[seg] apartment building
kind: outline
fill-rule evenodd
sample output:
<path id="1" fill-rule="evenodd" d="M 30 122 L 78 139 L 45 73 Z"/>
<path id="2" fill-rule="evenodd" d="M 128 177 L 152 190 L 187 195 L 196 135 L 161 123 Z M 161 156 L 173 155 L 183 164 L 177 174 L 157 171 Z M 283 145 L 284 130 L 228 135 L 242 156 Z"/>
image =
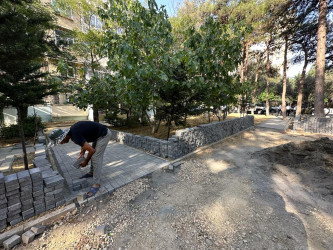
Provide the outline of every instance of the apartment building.
<path id="1" fill-rule="evenodd" d="M 92 28 L 98 29 L 102 29 L 102 23 L 98 16 L 92 13 L 89 17 L 83 17 L 76 13 L 69 7 L 58 7 L 56 0 L 42 0 L 42 3 L 49 4 L 55 12 L 57 17 L 56 23 L 57 27 L 52 31 L 56 45 L 63 48 L 67 48 L 71 45 L 75 43 L 75 39 L 69 35 L 70 31 L 77 30 L 85 31 L 88 26 Z M 83 65 L 83 59 L 78 59 L 69 66 L 65 76 L 69 78 L 78 78 L 78 69 Z M 59 94 L 45 98 L 45 102 L 52 104 L 63 104 L 68 102 L 69 98 L 69 94 L 59 93 Z M 46 58 L 46 70 L 53 74 L 60 74 L 57 71 L 57 67 L 58 61 L 54 59 L 50 58 Z M 87 77 L 89 80 L 89 71 Z M 102 63 L 106 65 L 106 62 Z"/>

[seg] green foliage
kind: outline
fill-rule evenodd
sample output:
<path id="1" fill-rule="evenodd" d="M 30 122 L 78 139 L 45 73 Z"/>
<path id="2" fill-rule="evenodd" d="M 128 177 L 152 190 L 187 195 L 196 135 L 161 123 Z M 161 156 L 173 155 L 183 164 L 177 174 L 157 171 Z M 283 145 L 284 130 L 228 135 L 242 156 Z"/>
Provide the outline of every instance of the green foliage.
<path id="1" fill-rule="evenodd" d="M 35 131 L 46 128 L 42 122 L 41 117 L 37 116 L 38 117 L 30 116 L 29 116 L 25 119 L 23 119 L 22 123 L 24 134 L 29 137 L 33 137 L 35 135 Z M 7 139 L 13 138 L 17 138 L 19 134 L 19 126 L 15 124 L 16 125 L 11 125 L 7 127 L 1 127 L 0 130 L 0 137 Z"/>
<path id="2" fill-rule="evenodd" d="M 43 97 L 55 93 L 58 85 L 53 81 L 48 81 L 48 72 L 42 70 L 45 53 L 52 55 L 56 52 L 51 40 L 47 35 L 47 30 L 53 29 L 53 18 L 49 11 L 37 1 L 25 0 L 12 1 L 3 0 L 0 6 L 0 94 L 2 97 L 0 100 L 4 105 L 11 105 L 15 107 L 26 107 L 30 105 L 40 103 Z"/>

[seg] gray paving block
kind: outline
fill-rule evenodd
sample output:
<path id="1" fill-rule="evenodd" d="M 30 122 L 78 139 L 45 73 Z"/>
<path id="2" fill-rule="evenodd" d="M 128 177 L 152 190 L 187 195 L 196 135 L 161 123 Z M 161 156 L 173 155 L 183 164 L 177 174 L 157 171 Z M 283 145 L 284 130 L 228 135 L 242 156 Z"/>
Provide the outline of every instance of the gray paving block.
<path id="1" fill-rule="evenodd" d="M 7 217 L 7 222 L 9 222 L 10 224 L 10 222 L 15 220 L 21 218 L 21 215 L 20 214 L 17 214 L 13 215 L 9 217 Z"/>
<path id="2" fill-rule="evenodd" d="M 56 203 L 56 207 L 60 206 L 66 203 L 65 199 L 63 199 L 57 202 Z"/>
<path id="3" fill-rule="evenodd" d="M 8 212 L 16 210 L 22 207 L 21 203 L 18 203 L 14 204 L 10 206 L 8 206 Z"/>
<path id="4" fill-rule="evenodd" d="M 28 244 L 33 241 L 35 237 L 35 233 L 31 230 L 29 230 L 23 234 L 22 235 L 22 239 L 23 243 Z"/>
<path id="5" fill-rule="evenodd" d="M 36 158 L 38 159 L 34 159 L 33 163 L 36 168 L 44 167 L 48 165 L 50 165 L 50 163 L 47 159 L 39 158 L 40 159 Z"/>
<path id="6" fill-rule="evenodd" d="M 55 197 L 55 203 L 56 203 L 62 200 L 63 198 L 64 200 L 64 196 L 57 196 L 59 197 Z"/>
<path id="7" fill-rule="evenodd" d="M 22 218 L 23 216 L 23 220 L 27 220 L 35 216 L 35 212 L 32 212 L 34 213 L 23 215 Z"/>
<path id="8" fill-rule="evenodd" d="M 55 199 L 51 199 L 53 200 L 46 200 L 45 203 L 46 207 L 51 204 L 55 204 L 56 203 Z"/>
<path id="9" fill-rule="evenodd" d="M 8 207 L 12 207 L 10 206 L 15 205 L 21 202 L 19 198 L 11 200 L 8 200 L 7 205 Z"/>
<path id="10" fill-rule="evenodd" d="M 9 196 L 7 196 L 7 201 L 17 199 L 21 198 L 20 197 L 20 192 L 16 192 L 14 193 L 13 193 Z"/>
<path id="11" fill-rule="evenodd" d="M 7 204 L 7 198 L 6 197 L 2 199 L 0 199 L 0 204 Z"/>
<path id="12" fill-rule="evenodd" d="M 25 216 L 32 213 L 33 215 L 34 211 L 34 208 L 31 208 L 27 210 L 22 212 L 22 216 Z"/>
<path id="13" fill-rule="evenodd" d="M 32 183 L 33 188 L 43 188 L 43 179 L 41 178 L 40 180 Z"/>
<path id="14" fill-rule="evenodd" d="M 10 185 L 6 185 L 6 192 L 8 192 L 12 191 L 16 189 L 20 189 L 18 188 L 20 187 L 18 182 Z"/>
<path id="15" fill-rule="evenodd" d="M 45 199 L 44 195 L 40 195 L 42 196 L 35 197 L 34 196 L 33 201 L 37 201 L 35 202 L 40 201 L 44 201 Z"/>
<path id="16" fill-rule="evenodd" d="M 54 198 L 62 197 L 65 195 L 63 194 L 65 193 L 62 192 L 54 194 Z"/>
<path id="17" fill-rule="evenodd" d="M 14 190 L 6 192 L 7 199 L 9 197 L 20 193 L 19 189 L 14 189 Z"/>
<path id="18" fill-rule="evenodd" d="M 56 204 L 54 203 L 46 205 L 46 211 L 51 209 L 55 208 Z"/>
<path id="19" fill-rule="evenodd" d="M 33 189 L 32 184 L 30 184 L 26 186 L 21 187 L 23 186 L 20 187 L 21 192 L 32 192 L 32 187 Z"/>
<path id="20" fill-rule="evenodd" d="M 21 208 L 11 211 L 8 211 L 7 216 L 7 218 L 9 218 L 17 214 L 20 214 L 21 212 Z"/>
<path id="21" fill-rule="evenodd" d="M 32 198 L 30 199 L 26 199 L 28 200 L 21 201 L 22 207 L 28 205 L 32 205 L 33 203 L 33 199 Z M 22 210 L 23 212 L 23 207 Z"/>
<path id="22" fill-rule="evenodd" d="M 39 199 L 41 200 L 35 200 L 34 199 L 33 204 L 35 208 L 37 205 L 45 204 L 43 199 Z"/>
<path id="23" fill-rule="evenodd" d="M 46 227 L 41 225 L 35 225 L 37 226 L 33 226 L 31 229 L 31 231 L 32 231 L 37 235 L 41 234 L 45 231 Z"/>
<path id="24" fill-rule="evenodd" d="M 7 203 L 3 203 L 5 204 L 0 204 L 0 209 L 5 208 L 7 208 Z"/>
<path id="25" fill-rule="evenodd" d="M 33 197 L 45 196 L 44 195 L 44 191 L 42 190 L 37 191 L 33 192 Z"/>
<path id="26" fill-rule="evenodd" d="M 43 179 L 54 176 L 58 175 L 58 172 L 56 171 L 54 171 L 50 168 L 48 169 L 42 173 L 42 175 Z"/>
<path id="27" fill-rule="evenodd" d="M 19 183 L 23 182 L 30 179 L 30 175 L 29 170 L 23 170 L 25 171 L 21 171 L 17 173 L 17 176 Z"/>
<path id="28" fill-rule="evenodd" d="M 22 192 L 20 193 L 21 201 L 29 199 L 32 199 L 32 191 L 24 191 L 26 192 Z"/>
<path id="29" fill-rule="evenodd" d="M 22 216 L 20 216 L 20 217 L 16 219 L 9 222 L 10 225 L 13 226 L 17 224 L 23 220 Z"/>
<path id="30" fill-rule="evenodd" d="M 44 187 L 44 193 L 48 193 L 54 191 L 56 186 L 52 186 L 54 187 Z"/>
<path id="31" fill-rule="evenodd" d="M 64 182 L 64 178 L 62 176 L 58 175 L 55 176 L 47 178 L 44 179 L 44 183 L 46 187 L 50 187 L 55 186 Z"/>
<path id="32" fill-rule="evenodd" d="M 8 219 L 7 218 L 7 208 L 4 209 L 6 210 L 1 209 L 3 212 L 0 213 L 0 220 Z"/>
<path id="33" fill-rule="evenodd" d="M 6 185 L 18 184 L 17 174 L 15 172 L 14 174 L 6 175 L 4 178 L 5 185 L 8 186 Z"/>
<path id="34" fill-rule="evenodd" d="M 35 154 L 35 158 L 33 159 L 47 159 L 47 155 L 45 151 L 41 151 L 40 153 Z"/>
<path id="35" fill-rule="evenodd" d="M 0 183 L 4 183 L 4 176 L 2 172 L 0 172 Z"/>
<path id="36" fill-rule="evenodd" d="M 24 211 L 28 210 L 32 208 L 33 208 L 33 203 L 29 204 L 22 205 L 22 206 L 21 210 Z"/>
<path id="37" fill-rule="evenodd" d="M 32 179 L 33 179 L 39 176 L 40 178 L 42 174 L 39 168 L 33 168 L 29 170 L 30 175 Z"/>
<path id="38" fill-rule="evenodd" d="M 21 243 L 21 237 L 18 235 L 13 235 L 13 236 L 3 242 L 3 245 L 5 249 L 11 249 L 15 246 Z"/>
<path id="39" fill-rule="evenodd" d="M 40 215 L 42 213 L 46 211 L 46 209 L 45 208 L 37 210 L 35 208 L 35 215 Z"/>
<path id="40" fill-rule="evenodd" d="M 44 209 L 45 211 L 45 204 L 44 203 L 42 204 L 38 204 L 35 206 L 34 207 L 35 211 L 38 210 Z"/>
<path id="41" fill-rule="evenodd" d="M 20 182 L 20 188 L 22 188 L 28 186 L 32 186 L 32 181 L 33 180 L 29 179 L 24 180 L 26 181 Z"/>

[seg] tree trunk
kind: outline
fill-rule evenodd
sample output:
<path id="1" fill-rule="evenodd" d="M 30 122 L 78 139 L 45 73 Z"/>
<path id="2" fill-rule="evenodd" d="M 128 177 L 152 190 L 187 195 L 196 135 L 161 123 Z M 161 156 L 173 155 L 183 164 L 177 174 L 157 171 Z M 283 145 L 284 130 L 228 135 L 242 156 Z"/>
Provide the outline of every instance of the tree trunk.
<path id="1" fill-rule="evenodd" d="M 250 42 L 246 42 L 245 45 L 245 49 L 244 64 L 244 81 L 246 82 L 248 79 L 248 62 L 249 46 Z"/>
<path id="2" fill-rule="evenodd" d="M 305 78 L 306 70 L 308 63 L 308 55 L 307 50 L 305 45 L 302 45 L 305 54 L 304 57 L 305 58 L 303 67 L 301 77 L 299 84 L 298 92 L 297 107 L 295 116 L 297 116 L 301 114 L 302 104 L 303 93 L 304 83 Z"/>
<path id="3" fill-rule="evenodd" d="M 270 78 L 269 80 L 270 72 L 270 63 L 269 58 L 270 50 L 271 38 L 267 43 L 267 54 L 266 71 L 266 116 L 269 116 L 269 92 Z"/>
<path id="4" fill-rule="evenodd" d="M 285 47 L 284 54 L 283 71 L 283 83 L 282 100 L 282 108 L 283 120 L 287 119 L 286 118 L 286 103 L 285 99 L 286 95 L 287 82 L 287 78 L 286 74 L 287 70 L 287 58 L 288 42 L 288 38 L 289 37 L 285 36 Z"/>
<path id="5" fill-rule="evenodd" d="M 319 17 L 318 24 L 319 22 L 317 37 L 318 37 L 317 46 L 316 68 L 315 91 L 315 117 L 321 117 L 325 116 L 324 111 L 324 92 L 325 70 L 325 63 L 326 41 L 326 24 L 327 4 L 327 0 L 319 0 Z"/>
<path id="6" fill-rule="evenodd" d="M 258 62 L 257 67 L 255 73 L 255 79 L 254 83 L 255 87 L 252 94 L 252 109 L 251 114 L 254 115 L 255 102 L 256 90 L 256 86 L 257 88 L 259 73 L 260 65 Z"/>
<path id="7" fill-rule="evenodd" d="M 20 108 L 21 110 L 21 120 L 23 120 L 27 118 L 28 114 L 28 106 L 25 106 Z"/>
<path id="8" fill-rule="evenodd" d="M 17 107 L 18 125 L 19 129 L 19 133 L 21 140 L 22 145 L 23 155 L 25 170 L 28 170 L 28 163 L 26 149 L 25 142 L 25 138 L 22 123 L 22 107 Z"/>
<path id="9" fill-rule="evenodd" d="M 167 120 L 168 131 L 167 132 L 167 137 L 166 139 L 167 141 L 170 136 L 171 123 L 171 119 L 169 116 Z"/>
<path id="10" fill-rule="evenodd" d="M 99 116 L 98 107 L 93 106 L 93 118 L 94 122 L 99 122 Z"/>

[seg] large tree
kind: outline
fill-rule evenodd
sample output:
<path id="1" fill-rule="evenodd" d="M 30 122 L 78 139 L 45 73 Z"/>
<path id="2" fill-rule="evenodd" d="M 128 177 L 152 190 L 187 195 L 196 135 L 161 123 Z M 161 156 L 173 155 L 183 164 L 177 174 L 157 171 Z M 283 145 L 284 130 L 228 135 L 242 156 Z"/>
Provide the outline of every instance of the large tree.
<path id="1" fill-rule="evenodd" d="M 325 64 L 326 42 L 326 27 L 327 19 L 326 15 L 327 13 L 327 0 L 319 0 L 319 10 L 318 27 L 318 31 L 317 35 L 318 39 L 317 46 L 316 71 L 316 76 L 315 99 L 315 117 L 321 117 L 325 116 L 324 111 L 324 93 L 325 71 Z"/>
<path id="2" fill-rule="evenodd" d="M 47 31 L 53 28 L 53 18 L 49 11 L 39 1 L 33 0 L 15 0 L 17 1 L 3 0 L 0 5 L 0 90 L 1 102 L 5 105 L 11 105 L 17 109 L 19 129 L 23 149 L 25 169 L 29 168 L 26 155 L 24 132 L 22 126 L 22 114 L 30 106 L 41 102 L 43 97 L 56 93 L 57 84 L 47 80 L 48 72 L 42 70 L 44 58 L 46 54 L 53 54 L 52 42 L 50 37 L 47 35 Z"/>

